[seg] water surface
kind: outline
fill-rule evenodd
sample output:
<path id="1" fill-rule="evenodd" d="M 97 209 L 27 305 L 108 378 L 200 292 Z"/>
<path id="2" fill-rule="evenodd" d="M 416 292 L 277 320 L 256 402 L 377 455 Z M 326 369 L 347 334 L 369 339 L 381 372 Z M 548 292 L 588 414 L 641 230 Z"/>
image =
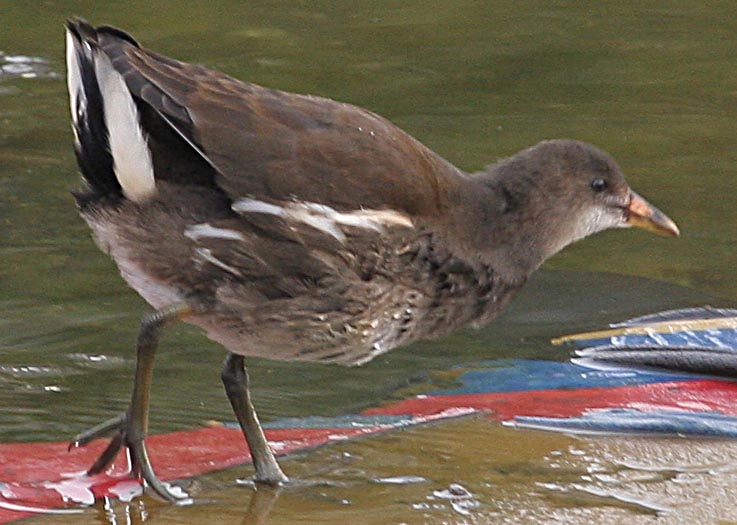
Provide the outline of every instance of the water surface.
<path id="1" fill-rule="evenodd" d="M 94 246 L 68 192 L 79 183 L 71 146 L 63 65 L 63 21 L 70 14 L 126 28 L 148 47 L 184 60 L 201 63 L 268 86 L 352 102 L 382 114 L 464 169 L 474 170 L 545 138 L 568 137 L 591 141 L 615 155 L 633 186 L 678 222 L 684 235 L 678 241 L 630 231 L 609 232 L 572 246 L 549 262 L 500 320 L 489 327 L 398 350 L 358 369 L 252 361 L 255 400 L 263 418 L 351 413 L 389 400 L 400 389 L 428 387 L 453 364 L 504 357 L 567 358 L 566 350 L 549 346 L 548 338 L 664 308 L 705 304 L 734 305 L 737 300 L 734 247 L 737 219 L 733 196 L 737 83 L 737 5 L 731 2 L 556 2 L 396 1 L 236 2 L 24 2 L 0 1 L 0 288 L 0 441 L 64 440 L 127 406 L 134 358 L 132 344 L 146 304 L 124 285 L 112 263 Z M 737 520 L 734 502 L 735 445 L 729 442 L 659 439 L 573 438 L 505 428 L 473 418 L 321 449 L 286 460 L 284 469 L 298 477 L 331 481 L 329 486 L 289 490 L 247 512 L 252 490 L 234 483 L 251 470 L 226 471 L 196 481 L 202 503 L 186 508 L 164 506 L 147 497 L 130 505 L 89 509 L 66 523 L 107 523 L 142 512 L 150 523 L 211 523 L 213 515 L 231 522 L 256 523 L 273 502 L 268 523 L 647 523 L 692 523 L 698 520 Z M 190 428 L 203 420 L 231 418 L 218 378 L 223 351 L 187 326 L 176 326 L 165 338 L 157 365 L 152 420 L 153 432 Z M 461 505 L 445 492 L 458 483 L 472 495 Z M 399 484 L 375 480 L 403 477 L 425 481 Z M 62 523 L 62 516 L 35 521 Z"/>

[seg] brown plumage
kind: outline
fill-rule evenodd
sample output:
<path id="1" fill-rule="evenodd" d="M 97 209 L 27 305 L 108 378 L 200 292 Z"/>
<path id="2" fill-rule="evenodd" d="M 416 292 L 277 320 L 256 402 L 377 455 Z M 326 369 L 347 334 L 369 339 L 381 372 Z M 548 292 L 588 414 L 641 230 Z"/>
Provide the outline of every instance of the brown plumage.
<path id="1" fill-rule="evenodd" d="M 242 356 L 356 364 L 410 341 L 440 335 L 469 324 L 481 325 L 493 319 L 543 261 L 571 242 L 606 228 L 635 225 L 669 234 L 678 234 L 674 223 L 631 191 L 612 157 L 591 145 L 569 140 L 545 141 L 475 175 L 461 171 L 385 119 L 366 110 L 324 98 L 287 93 L 243 82 L 203 67 L 182 63 L 141 48 L 129 35 L 110 27 L 93 28 L 80 20 L 68 23 L 69 85 L 77 156 L 86 185 L 76 196 L 82 214 L 102 248 L 114 258 L 127 282 L 161 313 L 143 326 L 138 353 L 164 320 L 175 316 L 198 325 L 232 353 L 225 370 L 226 388 L 236 411 L 248 411 L 247 385 L 241 376 Z M 160 494 L 171 497 L 150 472 L 143 446 L 148 384 L 138 375 L 131 411 L 139 415 L 113 421 L 122 443 L 132 448 L 139 470 Z M 285 478 L 263 444 L 254 445 L 246 415 L 239 414 L 261 479 L 277 483 Z M 104 469 L 117 447 L 95 465 Z M 81 436 L 83 443 L 102 433 L 98 431 Z M 231 392 L 236 382 L 243 387 L 240 395 Z"/>

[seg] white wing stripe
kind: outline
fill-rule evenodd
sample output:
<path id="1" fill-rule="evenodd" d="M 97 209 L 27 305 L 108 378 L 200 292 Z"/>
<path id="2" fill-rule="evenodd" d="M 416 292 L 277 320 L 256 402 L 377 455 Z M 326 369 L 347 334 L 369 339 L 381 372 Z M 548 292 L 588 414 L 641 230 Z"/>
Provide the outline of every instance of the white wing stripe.
<path id="1" fill-rule="evenodd" d="M 398 226 L 412 228 L 413 224 L 410 218 L 405 214 L 391 210 L 381 210 L 363 209 L 350 212 L 340 212 L 329 206 L 310 202 L 291 202 L 281 206 L 250 198 L 246 198 L 236 201 L 231 208 L 238 213 L 255 213 L 268 214 L 280 217 L 285 220 L 301 222 L 326 233 L 334 237 L 342 243 L 346 238 L 341 226 L 372 230 L 383 234 L 385 226 Z"/>
<path id="2" fill-rule="evenodd" d="M 188 238 L 196 242 L 202 238 L 210 238 L 243 241 L 244 237 L 238 232 L 233 230 L 215 227 L 207 223 L 200 223 L 186 228 L 184 235 Z"/>

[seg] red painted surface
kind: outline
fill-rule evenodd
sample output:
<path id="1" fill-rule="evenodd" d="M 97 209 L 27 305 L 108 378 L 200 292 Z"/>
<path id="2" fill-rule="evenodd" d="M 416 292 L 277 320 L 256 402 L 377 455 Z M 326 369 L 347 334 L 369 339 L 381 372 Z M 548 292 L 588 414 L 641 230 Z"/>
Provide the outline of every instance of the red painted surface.
<path id="1" fill-rule="evenodd" d="M 545 390 L 514 392 L 499 392 L 445 396 L 420 396 L 404 400 L 390 406 L 367 410 L 364 414 L 405 414 L 422 415 L 452 407 L 466 407 L 488 412 L 495 420 L 509 420 L 516 416 L 569 417 L 579 415 L 587 410 L 598 408 L 636 408 L 644 411 L 662 409 L 678 409 L 697 412 L 716 411 L 730 415 L 737 415 L 737 382 L 702 380 L 691 380 L 684 382 L 666 382 L 632 386 L 566 390 Z"/>
<path id="2" fill-rule="evenodd" d="M 460 395 L 418 396 L 394 404 L 365 411 L 362 415 L 414 415 L 410 425 L 481 411 L 496 420 L 507 420 L 519 415 L 557 417 L 576 416 L 589 409 L 625 407 L 643 410 L 677 409 L 697 412 L 716 411 L 737 416 L 737 383 L 703 380 L 685 382 L 668 382 L 626 387 L 489 393 Z M 90 477 L 82 474 L 106 445 L 103 439 L 84 447 L 67 451 L 67 442 L 0 444 L 0 525 L 34 514 L 30 511 L 16 510 L 25 507 L 52 509 L 75 504 L 65 502 L 63 496 L 88 491 L 96 497 L 114 496 L 124 480 L 130 486 L 125 458 L 123 454 L 107 474 Z M 146 441 L 155 470 L 163 481 L 186 478 L 245 463 L 250 460 L 241 431 L 222 427 L 213 427 L 151 436 Z M 388 425 L 359 428 L 300 428 L 267 430 L 267 436 L 278 454 L 286 454 L 328 443 L 389 430 Z"/>
<path id="3" fill-rule="evenodd" d="M 76 505 L 75 501 L 65 501 L 64 495 L 74 493 L 78 502 L 80 493 L 88 493 L 96 498 L 115 497 L 117 488 L 130 483 L 126 457 L 122 453 L 107 473 L 90 477 L 84 473 L 106 446 L 108 440 L 98 440 L 85 447 L 68 449 L 68 442 L 22 443 L 0 444 L 0 525 L 37 513 L 23 508 L 50 509 Z M 160 479 L 167 481 L 195 476 L 250 462 L 250 457 L 241 431 L 218 426 L 149 436 L 146 442 L 153 466 Z M 339 441 L 389 430 L 390 426 L 379 425 L 371 427 L 351 428 L 296 428 L 267 430 L 266 435 L 276 454 L 281 455 Z M 461 415 L 466 412 L 451 408 L 413 418 L 410 425 Z"/>

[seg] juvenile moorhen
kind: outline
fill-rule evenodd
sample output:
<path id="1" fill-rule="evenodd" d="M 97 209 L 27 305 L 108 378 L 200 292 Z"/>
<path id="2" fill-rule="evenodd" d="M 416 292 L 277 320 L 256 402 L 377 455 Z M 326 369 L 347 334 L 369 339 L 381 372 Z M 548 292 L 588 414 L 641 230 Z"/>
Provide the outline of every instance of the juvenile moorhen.
<path id="1" fill-rule="evenodd" d="M 570 243 L 606 228 L 636 226 L 667 235 L 678 235 L 676 224 L 630 189 L 612 156 L 590 145 L 572 140 L 547 140 L 476 173 L 464 173 L 382 117 L 350 104 L 269 89 L 147 51 L 120 29 L 73 20 L 67 23 L 67 68 L 76 155 L 85 185 L 74 197 L 100 248 L 114 258 L 125 281 L 156 309 L 143 319 L 137 343 L 137 367 L 130 411 L 76 437 L 76 446 L 110 433 L 114 439 L 88 472 L 97 473 L 107 468 L 123 446 L 129 449 L 133 471 L 166 499 L 178 497 L 155 477 L 144 446 L 154 354 L 162 326 L 176 318 L 197 325 L 229 351 L 221 377 L 252 454 L 257 481 L 278 484 L 286 479 L 269 448 L 250 399 L 244 356 L 355 365 L 414 340 L 439 336 L 468 325 L 480 326 L 494 319 L 541 263 Z"/>

